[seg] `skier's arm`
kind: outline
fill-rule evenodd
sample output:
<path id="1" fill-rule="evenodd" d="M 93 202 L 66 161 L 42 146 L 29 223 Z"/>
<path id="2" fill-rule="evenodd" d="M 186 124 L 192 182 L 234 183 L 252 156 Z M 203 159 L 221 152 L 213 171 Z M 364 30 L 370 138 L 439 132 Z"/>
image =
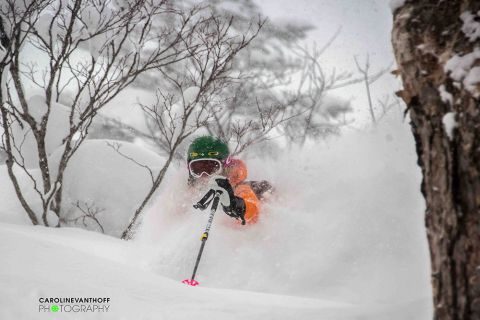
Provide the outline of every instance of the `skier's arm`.
<path id="1" fill-rule="evenodd" d="M 211 178 L 209 185 L 212 190 L 220 191 L 220 203 L 225 213 L 230 216 L 242 221 L 242 225 L 246 223 L 244 218 L 246 211 L 246 204 L 243 198 L 235 195 L 232 187 L 229 181 L 225 177 L 219 176 L 215 176 Z"/>

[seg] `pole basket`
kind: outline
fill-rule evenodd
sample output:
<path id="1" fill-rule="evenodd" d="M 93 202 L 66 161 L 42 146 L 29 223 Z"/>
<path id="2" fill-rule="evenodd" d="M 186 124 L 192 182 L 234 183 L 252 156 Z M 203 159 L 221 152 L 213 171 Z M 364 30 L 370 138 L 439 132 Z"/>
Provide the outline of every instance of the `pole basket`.
<path id="1" fill-rule="evenodd" d="M 199 284 L 199 282 L 193 279 L 186 279 L 181 282 L 190 286 L 198 286 Z"/>

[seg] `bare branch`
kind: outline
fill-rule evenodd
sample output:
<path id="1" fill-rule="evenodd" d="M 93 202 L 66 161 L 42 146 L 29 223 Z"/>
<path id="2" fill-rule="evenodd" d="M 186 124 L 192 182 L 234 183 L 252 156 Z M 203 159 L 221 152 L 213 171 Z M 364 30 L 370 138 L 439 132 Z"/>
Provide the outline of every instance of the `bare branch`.
<path id="1" fill-rule="evenodd" d="M 86 229 L 88 227 L 87 222 L 88 220 L 92 221 L 99 227 L 101 232 L 105 233 L 104 227 L 100 222 L 97 215 L 105 211 L 105 209 L 96 207 L 93 203 L 89 203 L 85 202 L 82 204 L 78 201 L 71 204 L 82 212 L 82 214 L 75 218 L 68 219 L 64 219 L 63 222 L 78 224 L 76 223 L 81 222 Z"/>

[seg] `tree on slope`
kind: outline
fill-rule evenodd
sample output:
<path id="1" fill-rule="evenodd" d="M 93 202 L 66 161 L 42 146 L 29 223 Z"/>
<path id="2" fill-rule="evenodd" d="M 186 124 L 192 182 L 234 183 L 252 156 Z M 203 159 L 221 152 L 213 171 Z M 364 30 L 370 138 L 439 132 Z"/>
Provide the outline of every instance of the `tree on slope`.
<path id="1" fill-rule="evenodd" d="M 147 0 L 106 1 L 84 0 L 35 0 L 23 1 L 5 0 L 0 3 L 0 77 L 2 85 L 0 92 L 0 149 L 7 155 L 6 166 L 18 199 L 33 224 L 58 225 L 62 211 L 63 177 L 71 159 L 83 143 L 94 120 L 100 111 L 122 91 L 137 80 L 140 75 L 151 72 L 168 78 L 168 70 L 192 59 L 203 64 L 198 67 L 203 71 L 200 76 L 194 69 L 190 75 L 198 81 L 200 89 L 191 102 L 184 104 L 183 114 L 177 116 L 184 120 L 180 130 L 171 141 L 172 155 L 180 141 L 186 137 L 192 128 L 186 128 L 187 120 L 192 117 L 201 123 L 200 115 L 208 113 L 200 102 L 206 98 L 205 94 L 221 83 L 230 68 L 232 58 L 255 37 L 260 27 L 254 25 L 248 34 L 235 34 L 230 32 L 231 21 L 217 18 L 202 5 L 186 9 L 166 0 L 151 1 Z M 169 157 L 154 183 L 159 184 L 171 161 Z M 20 176 L 25 176 L 31 188 L 22 187 Z M 53 164 L 51 157 L 54 152 L 59 156 L 58 166 Z M 168 102 L 169 93 L 165 93 L 166 109 L 172 110 Z M 214 63 L 204 56 L 213 54 L 216 58 Z M 176 79 L 172 79 L 177 86 L 182 87 Z"/>
<path id="2" fill-rule="evenodd" d="M 475 0 L 454 0 L 444 1 L 432 0 L 408 1 L 395 10 L 392 41 L 404 89 L 398 93 L 407 104 L 418 155 L 418 162 L 422 169 L 423 177 L 421 189 L 426 201 L 426 225 L 430 250 L 435 319 L 480 319 L 480 2 Z"/>
<path id="3" fill-rule="evenodd" d="M 204 131 L 230 142 L 234 154 L 245 152 L 253 146 L 276 149 L 278 140 L 271 137 L 282 135 L 292 143 L 302 144 L 308 139 L 317 139 L 339 132 L 344 123 L 343 116 L 352 111 L 349 103 L 329 97 L 331 90 L 355 83 L 363 79 L 353 79 L 352 73 L 326 68 L 320 59 L 339 34 L 341 30 L 333 31 L 331 39 L 322 39 L 322 46 L 308 46 L 303 43 L 308 33 L 313 27 L 309 24 L 290 21 L 281 22 L 264 19 L 261 31 L 232 61 L 228 85 L 217 92 L 217 107 L 210 120 L 203 125 Z M 162 154 L 169 154 L 168 142 L 163 139 L 156 120 L 147 113 L 146 128 L 135 128 L 115 119 L 105 118 L 94 126 L 95 133 L 90 130 L 91 137 L 112 137 L 130 140 L 140 137 Z M 234 18 L 230 26 L 232 33 L 242 33 L 252 28 L 251 22 L 263 16 L 261 9 L 253 0 L 209 0 L 204 2 L 214 15 L 226 19 Z M 142 75 L 134 85 L 152 91 L 162 87 L 164 91 L 176 90 L 167 79 L 152 73 Z M 168 72 L 184 76 L 188 71 L 177 64 L 173 67 L 166 68 Z M 177 149 L 176 158 L 183 160 L 185 145 Z"/>

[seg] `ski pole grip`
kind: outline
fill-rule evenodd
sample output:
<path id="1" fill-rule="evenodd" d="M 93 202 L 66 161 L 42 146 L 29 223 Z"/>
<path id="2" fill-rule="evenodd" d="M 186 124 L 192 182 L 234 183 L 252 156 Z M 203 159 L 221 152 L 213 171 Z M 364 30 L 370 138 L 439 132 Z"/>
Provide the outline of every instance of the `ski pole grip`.
<path id="1" fill-rule="evenodd" d="M 196 209 L 204 210 L 207 208 L 211 201 L 212 196 L 214 196 L 215 192 L 214 190 L 210 189 L 202 198 L 202 199 L 192 206 Z"/>

